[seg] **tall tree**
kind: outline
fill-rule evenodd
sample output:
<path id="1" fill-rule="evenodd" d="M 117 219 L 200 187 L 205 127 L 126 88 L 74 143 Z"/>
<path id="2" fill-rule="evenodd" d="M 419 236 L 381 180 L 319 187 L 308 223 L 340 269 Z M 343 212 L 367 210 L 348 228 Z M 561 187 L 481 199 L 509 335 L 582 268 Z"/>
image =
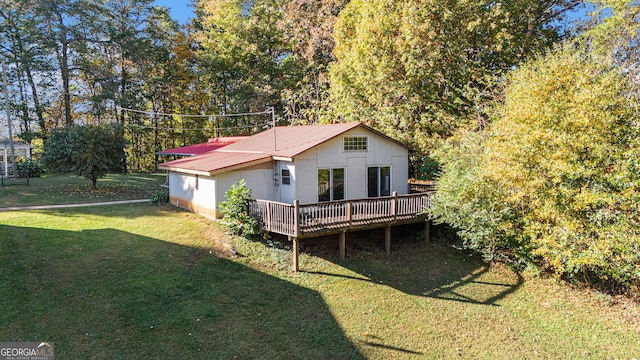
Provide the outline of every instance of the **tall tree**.
<path id="1" fill-rule="evenodd" d="M 196 6 L 196 31 L 194 35 L 200 46 L 202 62 L 211 77 L 212 84 L 218 93 L 217 97 L 221 112 L 263 111 L 270 105 L 279 104 L 280 92 L 287 80 L 285 75 L 290 64 L 290 51 L 283 39 L 283 35 L 277 24 L 282 15 L 286 0 L 216 0 L 214 1 L 197 1 Z"/>
<path id="2" fill-rule="evenodd" d="M 450 137 L 459 127 L 470 128 L 486 126 L 487 117 L 484 104 L 494 100 L 499 92 L 496 85 L 507 71 L 536 52 L 549 47 L 558 39 L 558 31 L 553 25 L 563 12 L 577 5 L 579 1 L 567 0 L 522 0 L 507 2 L 465 0 L 461 1 L 440 1 L 400 2 L 388 0 L 353 0 L 342 11 L 335 30 L 335 53 L 337 60 L 331 69 L 331 96 L 335 111 L 344 121 L 363 120 L 384 132 L 398 138 L 424 153 L 428 153 L 437 139 Z"/>
<path id="3" fill-rule="evenodd" d="M 41 137 L 46 138 L 46 125 L 44 115 L 45 105 L 42 101 L 38 85 L 43 81 L 37 81 L 36 77 L 45 80 L 52 69 L 48 63 L 46 50 L 43 45 L 43 37 L 33 2 L 24 0 L 16 1 L 10 1 L 2 0 L 0 7 L 0 33 L 4 39 L 2 42 L 5 53 L 10 54 L 15 65 L 17 76 L 25 80 L 29 89 L 22 89 L 21 94 L 23 98 L 22 105 L 24 121 L 30 121 L 29 109 L 31 105 L 36 117 Z M 32 99 L 30 103 L 26 98 L 27 90 Z M 22 80 L 18 83 L 22 86 Z M 27 132 L 22 135 L 27 136 Z"/>
<path id="4" fill-rule="evenodd" d="M 449 143 L 451 149 L 438 157 L 444 165 L 431 215 L 456 227 L 467 246 L 490 256 L 501 254 L 538 265 L 557 275 L 609 285 L 620 285 L 636 294 L 640 283 L 640 258 L 637 250 L 640 243 L 640 231 L 638 203 L 640 180 L 640 147 L 637 140 L 640 132 L 637 121 L 640 99 L 635 95 L 636 80 L 633 64 L 626 62 L 635 52 L 638 5 L 630 1 L 623 6 L 607 8 L 614 14 L 579 38 L 568 41 L 557 48 L 522 65 L 508 75 L 504 102 L 498 105 L 490 128 L 483 133 L 471 132 Z"/>
<path id="5" fill-rule="evenodd" d="M 79 55 L 85 51 L 87 38 L 95 31 L 91 28 L 98 23 L 99 9 L 96 2 L 84 0 L 38 0 L 36 3 L 38 7 L 38 11 L 45 25 L 44 34 L 45 43 L 55 56 L 62 83 L 62 101 L 64 109 L 64 122 L 66 126 L 71 126 L 73 122 L 72 95 L 71 90 L 78 69 L 76 65 Z"/>
<path id="6" fill-rule="evenodd" d="M 299 73 L 288 75 L 299 81 L 283 91 L 282 95 L 285 113 L 290 123 L 310 123 L 319 122 L 326 114 L 329 86 L 328 67 L 335 59 L 333 54 L 334 46 L 334 27 L 340 13 L 348 1 L 344 0 L 307 0 L 293 1 L 288 2 L 284 17 L 277 25 L 283 30 L 284 40 L 288 42 L 293 55 L 293 65 L 290 71 Z"/>

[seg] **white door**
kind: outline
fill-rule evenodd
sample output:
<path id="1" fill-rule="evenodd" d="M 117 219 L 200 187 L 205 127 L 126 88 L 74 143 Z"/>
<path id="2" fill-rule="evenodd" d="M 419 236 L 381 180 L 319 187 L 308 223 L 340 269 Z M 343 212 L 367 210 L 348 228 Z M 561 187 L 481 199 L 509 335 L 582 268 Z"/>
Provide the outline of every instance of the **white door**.
<path id="1" fill-rule="evenodd" d="M 279 184 L 280 202 L 292 204 L 295 199 L 295 165 L 291 162 L 280 162 L 279 171 Z"/>

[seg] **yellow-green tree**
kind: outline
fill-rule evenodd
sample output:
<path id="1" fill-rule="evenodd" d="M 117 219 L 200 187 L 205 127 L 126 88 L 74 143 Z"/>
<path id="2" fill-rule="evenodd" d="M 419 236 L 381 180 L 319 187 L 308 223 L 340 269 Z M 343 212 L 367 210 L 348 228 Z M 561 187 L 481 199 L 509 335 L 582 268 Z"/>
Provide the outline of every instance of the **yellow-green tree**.
<path id="1" fill-rule="evenodd" d="M 558 39 L 558 29 L 552 25 L 567 10 L 577 5 L 577 1 L 547 0 L 543 1 L 523 0 L 504 2 L 467 0 L 459 1 L 428 0 L 424 1 L 353 0 L 342 10 L 335 28 L 335 55 L 337 60 L 331 67 L 331 99 L 334 105 L 334 112 L 345 121 L 361 120 L 425 153 L 430 153 L 435 139 L 450 137 L 459 127 L 468 128 L 485 127 L 487 118 L 484 105 L 494 99 L 500 92 L 497 85 L 504 74 L 536 52 L 546 49 Z"/>
<path id="2" fill-rule="evenodd" d="M 491 127 L 483 133 L 467 132 L 448 144 L 449 149 L 437 156 L 444 166 L 431 215 L 439 221 L 448 223 L 457 228 L 466 245 L 490 257 L 500 254 L 519 260 L 524 259 L 558 275 L 578 278 L 596 283 L 622 285 L 637 292 L 640 281 L 640 192 L 640 155 L 638 117 L 638 98 L 635 94 L 635 71 L 624 52 L 634 48 L 633 42 L 625 43 L 616 34 L 632 34 L 635 24 L 611 17 L 617 24 L 608 41 L 598 35 L 613 24 L 605 21 L 584 35 L 519 67 L 508 76 L 503 103 L 497 106 Z M 632 5 L 623 9 L 628 14 L 634 12 Z"/>
<path id="3" fill-rule="evenodd" d="M 636 103 L 624 95 L 627 83 L 622 70 L 601 58 L 568 47 L 553 52 L 515 71 L 506 90 L 505 103 L 486 143 L 482 176 L 506 190 L 504 202 L 524 225 L 519 236 L 529 243 L 533 255 L 541 264 L 559 274 L 593 273 L 604 279 L 611 278 L 623 282 L 640 281 L 640 228 L 637 219 L 640 214 L 637 204 L 640 199 L 638 161 L 640 153 L 637 141 L 638 131 Z"/>

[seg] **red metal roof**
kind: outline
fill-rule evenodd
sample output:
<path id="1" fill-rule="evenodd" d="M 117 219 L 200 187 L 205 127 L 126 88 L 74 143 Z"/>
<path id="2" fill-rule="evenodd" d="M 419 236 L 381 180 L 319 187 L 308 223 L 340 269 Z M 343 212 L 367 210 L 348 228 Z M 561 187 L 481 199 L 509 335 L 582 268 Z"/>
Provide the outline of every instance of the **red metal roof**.
<path id="1" fill-rule="evenodd" d="M 361 126 L 392 141 L 398 142 L 358 122 L 337 124 L 276 127 L 226 146 L 200 155 L 168 162 L 159 165 L 160 169 L 199 174 L 210 175 L 269 161 L 274 157 L 293 158 L 299 154 L 338 136 L 350 130 Z"/>
<path id="2" fill-rule="evenodd" d="M 164 150 L 157 153 L 160 155 L 171 155 L 192 156 L 202 154 L 210 151 L 215 150 L 220 148 L 248 138 L 247 136 L 236 136 L 234 137 L 227 137 L 211 138 L 205 143 L 196 144 L 172 149 Z"/>
<path id="3" fill-rule="evenodd" d="M 270 154 L 245 152 L 220 152 L 216 150 L 203 154 L 184 158 L 164 163 L 159 165 L 160 169 L 189 173 L 207 175 L 213 175 L 217 173 L 229 171 L 236 169 L 271 161 L 272 158 Z"/>

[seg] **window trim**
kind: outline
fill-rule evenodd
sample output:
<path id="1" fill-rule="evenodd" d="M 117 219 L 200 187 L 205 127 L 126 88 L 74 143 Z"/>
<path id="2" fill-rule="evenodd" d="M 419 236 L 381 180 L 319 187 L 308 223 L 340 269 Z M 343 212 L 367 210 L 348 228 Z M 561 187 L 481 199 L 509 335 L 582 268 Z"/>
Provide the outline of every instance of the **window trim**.
<path id="1" fill-rule="evenodd" d="M 287 168 L 281 168 L 281 184 L 284 185 L 291 185 L 291 181 L 292 179 L 291 175 L 291 171 Z M 285 170 L 287 173 L 287 175 L 285 175 Z"/>
<path id="2" fill-rule="evenodd" d="M 377 165 L 375 166 L 367 166 L 366 175 L 367 173 L 366 184 L 367 197 L 371 198 L 387 196 L 391 196 L 393 187 L 392 165 Z M 369 173 L 370 169 L 376 169 L 376 177 L 377 181 L 376 188 L 376 196 L 370 196 Z M 383 183 L 381 174 L 383 168 L 387 168 L 389 172 L 389 185 L 388 194 L 382 195 L 382 189 Z"/>
<path id="3" fill-rule="evenodd" d="M 368 151 L 369 137 L 368 135 L 343 135 L 343 152 L 356 152 L 361 151 L 363 152 Z"/>
<path id="4" fill-rule="evenodd" d="M 318 198 L 318 202 L 324 202 L 339 201 L 347 199 L 347 188 L 346 184 L 347 180 L 347 167 L 325 167 L 321 168 L 317 168 L 316 173 L 317 176 L 316 181 L 319 188 L 319 180 L 320 182 L 319 173 L 321 170 L 325 170 L 329 172 L 328 177 L 328 200 L 320 200 L 320 192 L 317 193 Z M 342 198 L 336 200 L 334 192 L 334 170 L 342 170 Z"/>

